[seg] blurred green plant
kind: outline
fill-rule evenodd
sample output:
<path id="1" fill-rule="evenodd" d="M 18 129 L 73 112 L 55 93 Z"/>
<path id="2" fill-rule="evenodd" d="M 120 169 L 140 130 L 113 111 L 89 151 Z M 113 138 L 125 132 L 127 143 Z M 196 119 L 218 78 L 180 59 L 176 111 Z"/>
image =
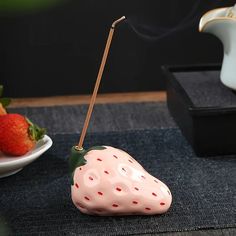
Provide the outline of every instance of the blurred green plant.
<path id="1" fill-rule="evenodd" d="M 0 0 L 0 11 L 22 11 L 35 10 L 47 7 L 49 7 L 58 3 L 62 2 L 64 0 Z"/>
<path id="2" fill-rule="evenodd" d="M 0 218 L 0 235 L 3 236 L 7 236 L 10 234 L 9 227 L 8 229 L 6 221 L 2 218 Z"/>

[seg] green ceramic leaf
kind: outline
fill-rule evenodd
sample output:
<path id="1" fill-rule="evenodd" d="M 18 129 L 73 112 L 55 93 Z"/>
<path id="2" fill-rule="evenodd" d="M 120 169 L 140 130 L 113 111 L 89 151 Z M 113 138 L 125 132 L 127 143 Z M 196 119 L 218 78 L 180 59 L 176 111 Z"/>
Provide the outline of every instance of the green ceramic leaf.
<path id="1" fill-rule="evenodd" d="M 83 149 L 81 150 L 77 150 L 74 145 L 71 150 L 69 165 L 69 169 L 70 173 L 74 172 L 75 169 L 79 166 L 85 165 L 86 163 L 86 159 L 85 161 L 84 157 L 86 153 L 87 152 Z"/>
<path id="2" fill-rule="evenodd" d="M 73 187 L 74 184 L 74 173 L 73 171 L 70 175 L 70 182 Z"/>
<path id="3" fill-rule="evenodd" d="M 86 164 L 86 159 L 84 158 L 87 153 L 92 150 L 102 150 L 106 149 L 106 147 L 100 146 L 96 146 L 92 147 L 87 150 L 81 149 L 83 150 L 78 150 L 77 151 L 76 146 L 73 146 L 71 150 L 69 161 L 69 170 L 71 177 L 71 185 L 74 185 L 74 180 L 73 182 L 74 176 L 74 172 L 76 168 L 82 166 Z"/>

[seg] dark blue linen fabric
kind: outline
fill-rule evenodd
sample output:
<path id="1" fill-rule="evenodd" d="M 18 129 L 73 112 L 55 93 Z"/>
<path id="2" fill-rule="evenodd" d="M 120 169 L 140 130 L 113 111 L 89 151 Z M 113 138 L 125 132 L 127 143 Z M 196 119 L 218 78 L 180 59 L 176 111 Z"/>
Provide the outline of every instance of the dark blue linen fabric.
<path id="1" fill-rule="evenodd" d="M 126 216 L 106 217 L 90 216 L 82 214 L 73 205 L 70 198 L 70 186 L 68 168 L 68 156 L 70 148 L 78 141 L 79 134 L 61 134 L 51 135 L 54 142 L 53 147 L 36 161 L 17 174 L 7 178 L 0 179 L 0 213 L 4 218 L 13 235 L 122 235 L 151 233 L 208 229 L 236 227 L 236 202 L 235 198 L 236 184 L 236 161 L 235 156 L 229 156 L 209 158 L 200 158 L 196 156 L 178 129 L 172 128 L 168 129 L 160 129 L 98 133 L 91 133 L 86 137 L 85 148 L 95 145 L 109 145 L 120 148 L 128 152 L 142 164 L 144 168 L 167 184 L 171 189 L 173 197 L 173 203 L 171 209 L 166 214 L 153 216 Z"/>

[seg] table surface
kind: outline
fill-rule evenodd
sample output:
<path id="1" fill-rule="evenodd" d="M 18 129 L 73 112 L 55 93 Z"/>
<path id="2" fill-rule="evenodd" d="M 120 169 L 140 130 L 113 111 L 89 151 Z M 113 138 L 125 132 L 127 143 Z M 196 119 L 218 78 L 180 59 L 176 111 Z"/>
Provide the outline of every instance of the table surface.
<path id="1" fill-rule="evenodd" d="M 60 96 L 37 98 L 18 98 L 12 100 L 11 108 L 24 107 L 38 107 L 47 106 L 47 107 L 60 105 L 64 106 L 69 105 L 88 104 L 90 100 L 90 95 L 72 95 L 68 96 Z M 96 103 L 98 104 L 117 103 L 128 103 L 133 102 L 137 103 L 142 102 L 166 102 L 166 92 L 162 91 L 163 92 L 146 92 L 124 93 L 102 94 L 98 95 Z M 236 228 L 226 228 L 228 229 L 207 230 L 203 230 L 183 232 L 164 233 L 160 233 L 157 235 L 182 236 L 199 236 L 214 235 L 219 236 L 226 235 L 230 236 L 236 235 Z"/>
<path id="2" fill-rule="evenodd" d="M 54 96 L 50 97 L 32 98 L 18 98 L 12 99 L 12 103 L 11 103 L 10 107 L 14 108 L 17 107 L 23 107 L 27 106 L 32 107 L 46 106 L 63 105 L 71 105 L 88 104 L 90 101 L 91 95 L 70 95 L 66 96 Z M 96 101 L 96 104 L 117 103 L 136 102 L 134 103 L 141 102 L 157 102 L 166 101 L 166 92 L 162 91 L 160 92 L 148 92 L 122 93 L 98 94 Z"/>

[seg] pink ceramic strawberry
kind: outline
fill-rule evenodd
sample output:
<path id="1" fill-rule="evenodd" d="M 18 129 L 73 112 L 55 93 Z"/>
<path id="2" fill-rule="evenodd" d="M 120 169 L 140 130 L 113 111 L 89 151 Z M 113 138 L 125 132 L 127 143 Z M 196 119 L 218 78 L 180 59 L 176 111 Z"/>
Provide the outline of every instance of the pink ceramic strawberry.
<path id="1" fill-rule="evenodd" d="M 128 154 L 122 150 L 106 146 L 97 146 L 86 151 L 84 150 L 77 150 L 73 146 L 70 162 L 70 167 L 72 175 L 72 184 L 71 188 L 72 194 L 72 200 L 76 207 L 82 212 L 87 214 L 108 215 L 118 215 L 145 214 L 149 215 L 156 214 L 160 214 L 166 212 L 169 208 L 172 201 L 172 197 L 170 191 L 166 185 L 151 175 L 135 160 Z"/>

